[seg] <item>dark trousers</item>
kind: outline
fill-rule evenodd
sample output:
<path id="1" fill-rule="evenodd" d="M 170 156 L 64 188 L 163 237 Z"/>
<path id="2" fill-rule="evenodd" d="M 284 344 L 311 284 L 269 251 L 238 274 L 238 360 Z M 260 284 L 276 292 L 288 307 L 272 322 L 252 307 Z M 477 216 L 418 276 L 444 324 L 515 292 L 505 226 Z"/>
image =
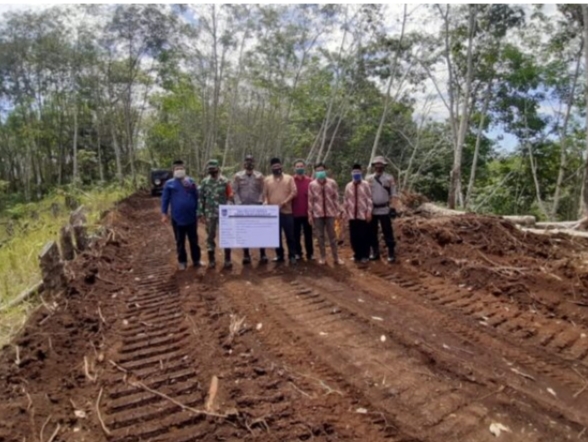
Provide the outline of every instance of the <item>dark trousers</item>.
<path id="1" fill-rule="evenodd" d="M 370 227 L 366 220 L 350 220 L 349 223 L 350 241 L 354 254 L 354 258 L 357 262 L 362 259 L 367 259 L 369 256 L 369 249 Z"/>
<path id="2" fill-rule="evenodd" d="M 181 226 L 172 220 L 172 225 L 176 242 L 176 246 L 178 261 L 180 263 L 187 263 L 187 256 L 185 244 L 187 236 L 189 242 L 192 261 L 195 264 L 200 262 L 201 252 L 198 242 L 197 229 L 196 223 Z"/>
<path id="3" fill-rule="evenodd" d="M 370 244 L 372 252 L 376 256 L 380 254 L 379 243 L 378 226 L 381 226 L 382 231 L 389 256 L 394 256 L 395 243 L 392 225 L 392 221 L 389 215 L 373 215 L 370 225 L 371 234 L 370 237 Z"/>
<path id="4" fill-rule="evenodd" d="M 244 248 L 243 251 L 245 257 L 250 257 L 250 249 L 248 248 Z M 266 253 L 265 248 L 260 248 L 260 257 L 262 257 L 266 256 Z"/>
<path id="5" fill-rule="evenodd" d="M 295 258 L 294 224 L 294 218 L 292 214 L 285 214 L 279 213 L 279 223 L 280 237 L 279 247 L 276 251 L 277 258 L 284 258 L 284 252 L 282 236 L 282 231 L 286 238 L 287 245 L 288 249 L 288 258 Z"/>
<path id="6" fill-rule="evenodd" d="M 295 254 L 302 257 L 301 234 L 303 233 L 304 237 L 305 249 L 306 253 L 306 257 L 309 258 L 313 256 L 313 230 L 311 225 L 309 224 L 308 217 L 294 217 L 294 230 L 295 250 Z"/>

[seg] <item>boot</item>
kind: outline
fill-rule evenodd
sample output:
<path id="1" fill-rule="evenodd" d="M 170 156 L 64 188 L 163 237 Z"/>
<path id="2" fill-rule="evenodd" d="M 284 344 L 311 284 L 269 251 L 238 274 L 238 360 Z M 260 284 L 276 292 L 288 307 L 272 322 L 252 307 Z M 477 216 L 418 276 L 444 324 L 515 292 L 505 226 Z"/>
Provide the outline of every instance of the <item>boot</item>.
<path id="1" fill-rule="evenodd" d="M 208 268 L 213 268 L 216 266 L 215 257 L 215 252 L 213 251 L 208 251 L 208 260 L 209 258 Z"/>
<path id="2" fill-rule="evenodd" d="M 389 264 L 390 263 L 394 263 L 396 259 L 395 256 L 394 250 L 390 250 L 392 251 L 389 251 L 387 260 Z"/>
<path id="3" fill-rule="evenodd" d="M 242 264 L 245 265 L 251 264 L 251 257 L 249 252 L 245 253 L 244 251 L 244 255 L 242 260 Z"/>
<path id="4" fill-rule="evenodd" d="M 229 269 L 232 268 L 231 253 L 231 249 L 225 249 L 224 252 L 225 257 L 224 266 L 225 269 Z"/>

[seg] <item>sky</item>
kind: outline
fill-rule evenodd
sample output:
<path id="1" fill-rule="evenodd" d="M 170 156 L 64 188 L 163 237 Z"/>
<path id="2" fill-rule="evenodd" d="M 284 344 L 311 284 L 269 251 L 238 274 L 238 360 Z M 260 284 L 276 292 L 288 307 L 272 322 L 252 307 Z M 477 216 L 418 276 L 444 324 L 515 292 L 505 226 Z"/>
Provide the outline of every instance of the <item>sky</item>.
<path id="1" fill-rule="evenodd" d="M 416 99 L 416 115 L 418 119 L 419 112 L 424 112 L 424 106 L 426 102 L 428 116 L 437 121 L 442 121 L 448 118 L 448 111 L 430 79 L 424 82 L 425 92 L 419 92 L 412 94 Z M 406 24 L 405 33 L 414 31 L 423 32 L 438 32 L 441 26 L 441 20 L 430 9 L 421 4 L 408 4 L 407 9 L 409 14 Z M 402 23 L 404 4 L 389 3 L 384 5 L 385 26 L 391 35 L 399 35 Z M 492 128 L 487 135 L 496 140 L 498 149 L 504 151 L 511 151 L 517 146 L 517 138 L 504 132 L 499 128 Z M 58 4 L 55 3 L 19 4 L 4 4 L 0 3 L 0 17 L 4 12 L 31 9 L 44 9 Z M 325 46 L 332 51 L 338 51 L 344 34 L 341 30 L 337 30 L 329 35 Z M 435 68 L 438 85 L 443 86 L 446 81 L 446 69 L 442 65 Z M 557 14 L 556 4 L 545 4 L 544 13 L 549 16 Z M 528 16 L 530 14 L 532 5 L 524 3 L 523 7 Z M 543 103 L 542 107 L 551 112 L 549 103 Z M 192 16 L 189 12 L 185 15 L 187 20 L 191 21 Z M 382 90 L 385 90 L 385 85 L 381 84 Z"/>

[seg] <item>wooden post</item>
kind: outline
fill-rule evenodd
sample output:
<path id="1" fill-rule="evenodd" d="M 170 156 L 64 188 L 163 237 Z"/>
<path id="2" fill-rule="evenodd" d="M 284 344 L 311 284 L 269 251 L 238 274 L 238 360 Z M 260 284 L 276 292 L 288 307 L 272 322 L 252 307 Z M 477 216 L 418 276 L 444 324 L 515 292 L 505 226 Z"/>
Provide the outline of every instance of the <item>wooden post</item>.
<path id="1" fill-rule="evenodd" d="M 61 251 L 63 259 L 67 261 L 73 260 L 75 256 L 75 251 L 73 239 L 72 234 L 72 230 L 71 226 L 67 225 L 60 228 L 60 239 Z"/>
<path id="2" fill-rule="evenodd" d="M 64 266 L 60 256 L 59 249 L 55 241 L 50 241 L 46 243 L 39 256 L 41 270 L 42 274 L 43 286 L 45 290 L 56 292 L 66 287 L 67 282 L 64 271 Z"/>
<path id="3" fill-rule="evenodd" d="M 88 240 L 86 228 L 85 224 L 86 220 L 85 210 L 84 206 L 81 206 L 71 213 L 70 218 L 70 223 L 73 227 L 73 234 L 75 238 L 76 246 L 78 252 L 85 250 L 88 246 Z"/>

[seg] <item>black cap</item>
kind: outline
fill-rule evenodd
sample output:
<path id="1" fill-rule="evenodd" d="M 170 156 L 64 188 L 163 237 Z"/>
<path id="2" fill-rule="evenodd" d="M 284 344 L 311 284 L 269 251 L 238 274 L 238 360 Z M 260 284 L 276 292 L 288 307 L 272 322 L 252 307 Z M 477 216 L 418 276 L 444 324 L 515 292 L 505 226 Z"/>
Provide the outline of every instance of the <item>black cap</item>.
<path id="1" fill-rule="evenodd" d="M 361 170 L 362 168 L 360 164 L 359 163 L 355 163 L 352 167 L 352 170 Z"/>
<path id="2" fill-rule="evenodd" d="M 184 162 L 183 161 L 178 159 L 173 162 L 173 166 L 179 166 L 184 165 Z"/>
<path id="3" fill-rule="evenodd" d="M 279 164 L 281 164 L 281 162 L 279 158 L 275 157 L 270 160 L 270 165 Z"/>

